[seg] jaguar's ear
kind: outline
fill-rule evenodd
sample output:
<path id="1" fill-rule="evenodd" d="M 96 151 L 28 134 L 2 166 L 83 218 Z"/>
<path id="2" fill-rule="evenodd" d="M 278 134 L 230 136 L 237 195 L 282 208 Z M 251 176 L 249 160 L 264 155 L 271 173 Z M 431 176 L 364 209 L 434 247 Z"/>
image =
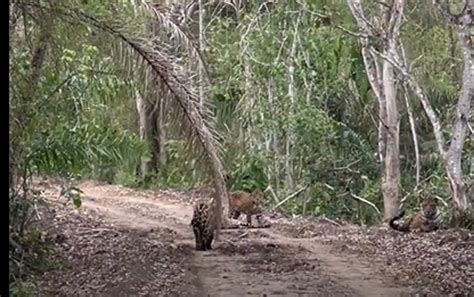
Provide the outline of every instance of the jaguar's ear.
<path id="1" fill-rule="evenodd" d="M 250 194 L 258 200 L 263 199 L 264 195 L 264 194 L 260 189 L 256 189 Z"/>

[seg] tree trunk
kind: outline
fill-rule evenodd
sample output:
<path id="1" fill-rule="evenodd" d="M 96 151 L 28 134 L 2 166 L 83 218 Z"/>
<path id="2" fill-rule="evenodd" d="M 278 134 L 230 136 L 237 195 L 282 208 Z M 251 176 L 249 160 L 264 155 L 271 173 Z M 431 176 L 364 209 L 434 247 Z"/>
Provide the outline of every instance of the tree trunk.
<path id="1" fill-rule="evenodd" d="M 383 85 L 386 107 L 386 120 L 385 124 L 386 128 L 386 136 L 383 171 L 384 171 L 382 178 L 382 191 L 384 202 L 384 212 L 385 218 L 390 218 L 397 214 L 399 209 L 399 185 L 400 181 L 399 150 L 399 113 L 397 105 L 396 91 L 393 67 L 389 62 L 383 61 Z"/>
<path id="2" fill-rule="evenodd" d="M 399 154 L 399 113 L 397 103 L 397 96 L 393 65 L 387 61 L 383 60 L 376 56 L 374 46 L 369 40 L 369 36 L 377 39 L 376 35 L 378 31 L 385 31 L 380 28 L 382 27 L 386 28 L 386 34 L 382 46 L 385 55 L 391 56 L 398 43 L 399 33 L 402 17 L 404 5 L 404 0 L 393 0 L 392 7 L 389 11 L 385 3 L 379 3 L 380 9 L 379 16 L 375 22 L 371 22 L 364 14 L 360 0 L 347 0 L 350 9 L 352 14 L 356 20 L 359 28 L 362 33 L 358 36 L 362 46 L 362 54 L 367 75 L 373 91 L 378 101 L 379 113 L 378 144 L 378 156 L 381 163 L 382 187 L 381 185 L 384 203 L 384 213 L 385 219 L 389 218 L 397 214 L 399 207 L 399 185 L 400 181 Z"/>
<path id="3" fill-rule="evenodd" d="M 244 103 L 246 111 L 250 111 L 254 107 L 255 101 L 253 91 L 253 87 L 251 79 L 251 72 L 250 63 L 248 57 L 245 55 L 242 57 L 244 66 L 244 98 L 245 102 Z M 246 126 L 244 128 L 247 134 L 244 138 L 244 143 L 250 147 L 247 147 L 253 150 L 256 145 L 253 140 L 255 134 L 253 129 L 254 125 L 254 112 L 246 112 L 247 116 Z M 242 48 L 243 51 L 243 45 Z"/>
<path id="4" fill-rule="evenodd" d="M 161 143 L 161 131 L 159 128 L 160 102 L 155 102 L 155 106 L 149 112 L 148 118 L 150 122 L 149 123 L 150 130 L 149 138 L 151 150 L 151 158 L 149 164 L 149 168 L 151 174 L 156 173 L 160 170 L 161 148 L 162 144 Z M 158 101 L 162 101 L 161 99 Z"/>
<path id="5" fill-rule="evenodd" d="M 415 178 L 416 182 L 415 189 L 417 188 L 420 182 L 420 159 L 419 146 L 416 131 L 416 126 L 415 119 L 413 113 L 412 107 L 411 106 L 407 88 L 404 85 L 404 98 L 407 110 L 410 125 L 410 129 L 412 133 L 413 143 L 414 144 L 415 158 L 416 176 Z"/>
<path id="6" fill-rule="evenodd" d="M 450 146 L 447 152 L 445 161 L 447 169 L 449 182 L 453 193 L 453 199 L 457 206 L 464 210 L 468 208 L 470 203 L 467 197 L 467 189 L 466 184 L 463 178 L 461 162 L 462 158 L 462 153 L 465 140 L 470 110 L 470 106 L 474 96 L 474 48 L 470 42 L 464 39 L 470 38 L 459 31 L 459 36 L 463 49 L 463 56 L 464 66 L 462 87 L 456 110 L 456 118 L 453 130 L 453 137 L 451 141 Z M 472 8 L 474 9 L 474 4 Z"/>
<path id="7" fill-rule="evenodd" d="M 458 34 L 458 38 L 462 46 L 464 66 L 463 77 L 463 83 L 456 111 L 457 115 L 453 127 L 453 137 L 450 143 L 449 149 L 446 151 L 444 147 L 444 140 L 439 119 L 429 101 L 426 95 L 414 77 L 409 71 L 407 65 L 400 58 L 397 51 L 391 48 L 391 56 L 382 55 L 384 59 L 394 65 L 420 100 L 427 115 L 432 125 L 439 152 L 444 162 L 450 186 L 453 193 L 453 200 L 458 208 L 464 210 L 470 207 L 470 202 L 467 196 L 467 189 L 466 184 L 463 178 L 461 165 L 463 145 L 465 140 L 471 102 L 474 96 L 474 49 L 471 39 L 471 27 L 473 19 L 474 4 L 474 0 L 469 0 L 460 14 L 456 15 L 451 14 L 447 6 L 442 4 L 437 0 L 433 0 L 433 4 L 438 11 L 444 18 L 447 23 L 452 25 L 456 30 Z"/>
<path id="8" fill-rule="evenodd" d="M 146 142 L 148 139 L 147 133 L 148 135 L 147 114 L 147 103 L 137 89 L 135 95 L 136 106 L 138 115 L 139 125 L 139 136 L 141 140 Z M 145 178 L 148 174 L 148 162 L 146 160 L 142 160 L 140 166 L 139 171 L 140 177 Z"/>
<path id="9" fill-rule="evenodd" d="M 159 164 L 158 166 L 161 170 L 166 163 L 167 159 L 167 153 L 165 145 L 166 141 L 165 118 L 166 114 L 165 112 L 166 108 L 165 104 L 165 100 L 160 100 L 159 105 L 158 115 L 157 130 L 159 134 Z"/>
<path id="10" fill-rule="evenodd" d="M 451 14 L 447 6 L 440 3 L 440 0 L 433 0 L 433 4 L 446 23 L 454 27 L 458 35 L 459 41 L 462 47 L 464 67 L 462 88 L 457 106 L 455 122 L 453 126 L 453 137 L 450 143 L 449 149 L 445 151 L 444 140 L 442 134 L 440 121 L 425 93 L 409 70 L 406 64 L 401 60 L 396 51 L 392 53 L 391 57 L 384 56 L 385 59 L 394 65 L 420 100 L 427 115 L 432 125 L 439 153 L 443 159 L 449 182 L 453 195 L 453 200 L 458 208 L 464 210 L 470 207 L 470 202 L 467 196 L 467 188 L 466 183 L 463 179 L 461 161 L 468 123 L 471 102 L 474 96 L 474 47 L 471 40 L 471 28 L 473 20 L 474 0 L 467 1 L 463 10 L 460 14 L 456 15 Z"/>
<path id="11" fill-rule="evenodd" d="M 143 96 L 136 90 L 136 104 L 139 120 L 139 135 L 141 140 L 147 142 L 150 146 L 150 151 L 151 157 L 147 160 L 142 160 L 140 167 L 140 174 L 143 179 L 147 180 L 157 173 L 164 161 L 162 157 L 163 153 L 162 146 L 163 148 L 163 128 L 162 124 L 163 122 L 162 115 L 163 117 L 162 109 L 164 100 L 160 99 L 153 104 L 143 98 Z"/>
<path id="12" fill-rule="evenodd" d="M 288 96 L 290 103 L 288 114 L 288 121 L 286 130 L 285 159 L 285 169 L 286 171 L 285 176 L 286 190 L 290 192 L 294 192 L 293 169 L 293 154 L 292 154 L 294 143 L 294 132 L 293 128 L 294 118 L 294 114 L 296 101 L 295 80 L 295 58 L 296 52 L 299 17 L 297 19 L 294 23 L 294 28 L 292 45 L 290 51 L 289 55 L 288 78 Z"/>
<path id="13" fill-rule="evenodd" d="M 279 162 L 278 136 L 276 130 L 274 126 L 270 133 L 270 151 L 273 157 L 272 159 L 273 165 L 269 170 L 270 176 L 269 181 L 272 181 L 274 190 L 278 195 L 279 189 L 279 177 L 280 173 Z M 277 108 L 275 92 L 275 84 L 274 79 L 270 76 L 268 83 L 268 101 L 270 114 L 271 118 L 275 118 L 277 114 Z"/>

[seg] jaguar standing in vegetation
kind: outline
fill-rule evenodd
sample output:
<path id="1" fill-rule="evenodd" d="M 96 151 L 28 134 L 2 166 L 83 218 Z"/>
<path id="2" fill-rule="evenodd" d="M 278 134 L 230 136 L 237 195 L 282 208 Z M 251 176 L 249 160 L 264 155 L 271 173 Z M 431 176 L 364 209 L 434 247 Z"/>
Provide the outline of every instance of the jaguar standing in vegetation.
<path id="1" fill-rule="evenodd" d="M 389 221 L 389 225 L 392 229 L 403 232 L 417 231 L 428 232 L 434 231 L 439 229 L 441 222 L 441 216 L 438 211 L 437 202 L 435 198 L 429 198 L 424 200 L 421 204 L 421 210 L 411 216 L 405 223 L 399 224 L 395 223 L 396 220 L 398 220 L 404 216 L 405 212 L 404 210 L 398 215 L 394 217 Z"/>

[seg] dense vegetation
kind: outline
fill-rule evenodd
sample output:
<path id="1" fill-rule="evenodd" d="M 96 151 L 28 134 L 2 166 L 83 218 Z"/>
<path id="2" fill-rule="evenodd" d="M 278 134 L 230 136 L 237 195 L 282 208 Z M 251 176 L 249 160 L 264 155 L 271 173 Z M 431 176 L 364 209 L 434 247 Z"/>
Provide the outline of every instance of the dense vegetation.
<path id="1" fill-rule="evenodd" d="M 139 1 L 10 1 L 10 215 L 10 249 L 25 242 L 25 227 L 39 198 L 29 186 L 32 176 L 59 176 L 67 181 L 92 178 L 134 187 L 169 187 L 190 188 L 208 184 L 213 177 L 207 161 L 201 154 L 199 133 L 191 129 L 194 123 L 183 110 L 183 102 L 175 98 L 198 98 L 202 116 L 213 135 L 229 178 L 228 185 L 231 190 L 265 190 L 268 207 L 278 206 L 291 214 L 324 216 L 368 224 L 380 223 L 383 210 L 380 161 L 378 154 L 378 104 L 366 72 L 359 39 L 351 33 L 359 30 L 346 1 L 317 0 L 268 2 L 256 1 L 237 8 L 210 0 L 205 14 L 192 5 L 180 8 L 183 14 L 157 11 Z M 443 136 L 450 140 L 463 79 L 463 58 L 454 28 L 447 25 L 432 6 L 408 2 L 406 6 L 400 38 L 408 65 L 440 118 Z M 406 208 L 416 207 L 421 197 L 435 195 L 447 209 L 452 195 L 430 122 L 418 97 L 400 82 L 398 95 L 400 170 L 399 199 Z M 188 80 L 176 80 L 187 88 L 178 94 L 168 78 L 156 80 L 134 45 L 145 44 L 148 39 L 168 67 L 167 74 L 188 73 Z M 462 155 L 463 175 L 468 187 L 474 175 L 472 135 L 467 134 Z M 79 206 L 80 200 L 69 186 L 65 191 Z M 414 131 L 419 145 L 419 168 L 415 155 Z M 377 10 L 375 2 L 366 1 L 367 12 Z M 410 114 L 415 121 L 415 132 L 410 125 Z M 11 258 L 14 272 L 19 261 Z"/>

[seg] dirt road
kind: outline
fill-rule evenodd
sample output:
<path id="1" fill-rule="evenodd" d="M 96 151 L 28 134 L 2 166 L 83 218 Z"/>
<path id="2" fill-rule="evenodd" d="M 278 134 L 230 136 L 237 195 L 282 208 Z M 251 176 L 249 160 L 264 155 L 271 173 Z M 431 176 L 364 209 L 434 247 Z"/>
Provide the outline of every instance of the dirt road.
<path id="1" fill-rule="evenodd" d="M 85 182 L 78 187 L 84 192 L 83 206 L 76 216 L 62 219 L 65 225 L 60 228 L 69 230 L 69 245 L 65 245 L 72 262 L 76 264 L 68 279 L 67 272 L 60 271 L 46 275 L 48 279 L 65 278 L 61 286 L 49 281 L 51 295 L 85 296 L 84 294 L 96 296 L 395 296 L 414 296 L 415 288 L 380 273 L 380 262 L 348 253 L 337 251 L 329 244 L 322 243 L 317 237 L 305 238 L 281 228 L 283 218 L 273 222 L 272 229 L 243 229 L 223 230 L 219 241 L 215 243 L 213 251 L 203 252 L 194 251 L 194 239 L 189 224 L 192 214 L 193 197 L 188 193 L 172 191 L 136 191 L 119 186 Z M 77 276 L 79 270 L 94 271 L 83 275 L 82 285 L 71 284 Z M 98 243 L 86 243 L 91 240 L 90 234 L 97 234 Z M 70 227 L 71 221 L 79 220 L 75 227 Z M 79 233 L 78 228 L 91 230 Z M 64 287 L 71 286 L 67 291 Z M 77 242 L 82 242 L 79 248 Z"/>
<path id="2" fill-rule="evenodd" d="M 220 241 L 216 243 L 213 252 L 191 252 L 192 272 L 196 277 L 196 282 L 200 292 L 194 296 L 401 296 L 410 290 L 385 282 L 383 278 L 373 272 L 373 263 L 365 263 L 355 258 L 342 257 L 332 254 L 328 246 L 319 244 L 315 240 L 290 238 L 271 229 L 254 229 L 224 230 Z M 170 196 L 162 195 L 158 197 L 128 190 L 115 186 L 105 186 L 92 183 L 80 186 L 85 195 L 84 207 L 101 215 L 109 222 L 122 227 L 144 231 L 158 228 L 173 230 L 176 235 L 176 244 L 181 245 L 190 250 L 194 247 L 194 241 L 189 224 L 192 214 L 192 205 Z"/>

